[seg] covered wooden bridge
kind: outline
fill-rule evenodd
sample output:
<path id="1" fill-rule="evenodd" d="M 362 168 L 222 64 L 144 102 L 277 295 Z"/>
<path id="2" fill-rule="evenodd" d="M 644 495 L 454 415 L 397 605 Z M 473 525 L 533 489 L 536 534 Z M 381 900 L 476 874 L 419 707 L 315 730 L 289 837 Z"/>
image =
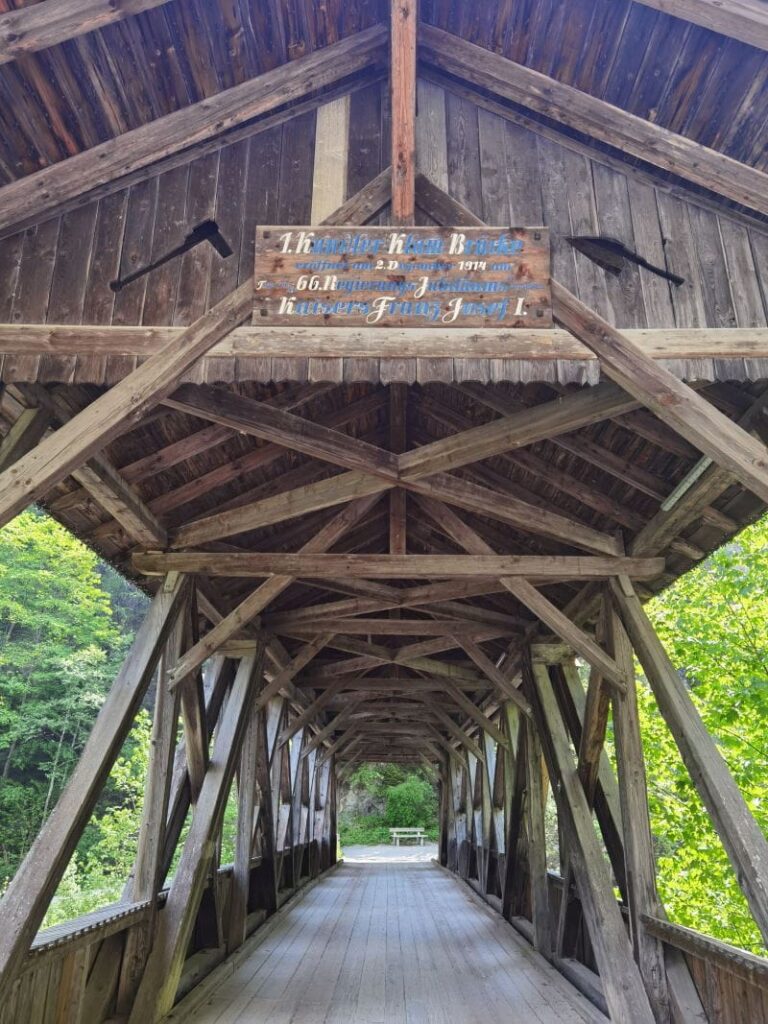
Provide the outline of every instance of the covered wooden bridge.
<path id="1" fill-rule="evenodd" d="M 36 502 L 152 595 L 152 604 L 67 788 L 0 903 L 0 1022 L 190 1021 L 614 1021 L 620 1024 L 767 1024 L 768 963 L 669 922 L 657 894 L 633 667 L 636 653 L 764 937 L 768 942 L 768 846 L 644 612 L 642 603 L 760 515 L 768 503 L 768 11 L 763 0 L 420 0 L 243 0 L 15 0 L 0 24 L 0 523 Z M 39 935 L 40 924 L 151 681 L 155 680 L 154 736 L 137 857 L 121 903 Z M 440 865 L 336 865 L 337 785 L 362 760 L 428 764 L 441 789 Z M 236 863 L 221 865 L 217 842 L 231 785 L 239 801 Z M 547 872 L 543 809 L 550 790 L 557 805 L 561 871 Z M 618 772 L 602 749 L 611 720 Z"/>

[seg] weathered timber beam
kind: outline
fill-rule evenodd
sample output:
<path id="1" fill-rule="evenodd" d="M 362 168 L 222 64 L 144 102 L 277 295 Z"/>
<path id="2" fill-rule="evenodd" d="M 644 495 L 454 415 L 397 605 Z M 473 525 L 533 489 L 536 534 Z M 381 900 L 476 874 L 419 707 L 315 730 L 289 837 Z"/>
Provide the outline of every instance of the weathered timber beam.
<path id="1" fill-rule="evenodd" d="M 504 578 L 504 586 L 517 600 L 531 611 L 557 635 L 567 643 L 601 674 L 602 678 L 621 694 L 626 692 L 627 683 L 624 673 L 615 662 L 596 642 L 561 611 L 543 594 L 527 580 Z"/>
<path id="2" fill-rule="evenodd" d="M 359 226 L 366 223 L 383 209 L 391 199 L 391 172 L 388 167 L 344 203 L 333 213 L 320 222 L 324 225 L 355 225 Z"/>
<path id="3" fill-rule="evenodd" d="M 377 25 L 204 100 L 167 115 L 10 184 L 0 189 L 0 233 L 32 216 L 40 217 L 60 203 L 118 177 L 122 177 L 166 156 L 183 150 L 363 69 L 382 54 L 388 33 L 384 26 Z"/>
<path id="4" fill-rule="evenodd" d="M 259 357 L 272 358 L 368 358 L 374 348 L 379 358 L 399 358 L 414 354 L 424 358 L 504 358 L 548 362 L 554 360 L 594 362 L 598 357 L 568 331 L 556 328 L 536 330 L 499 330 L 488 328 L 452 328 L 450 332 L 426 328 L 350 328 L 329 326 L 320 332 L 313 328 L 242 325 L 210 351 L 207 358 Z M 0 324 L 0 355 L 49 355 L 61 357 L 122 356 L 146 358 L 183 332 L 183 327 L 159 326 L 20 324 Z M 654 360 L 730 359 L 735 358 L 768 359 L 768 328 L 703 328 L 622 328 L 622 333 Z M 381 174 L 335 214 L 334 222 L 351 223 L 353 202 L 359 213 L 358 224 L 382 197 Z"/>
<path id="5" fill-rule="evenodd" d="M 499 593 L 504 589 L 501 584 L 494 581 L 457 580 L 423 585 L 406 589 L 392 588 L 392 594 L 385 597 L 353 597 L 342 600 L 315 604 L 271 615 L 263 620 L 264 627 L 270 629 L 293 625 L 319 617 L 355 615 L 388 610 L 394 608 L 411 608 L 443 602 L 452 602 L 463 599 Z"/>
<path id="6" fill-rule="evenodd" d="M 628 579 L 620 577 L 610 585 L 620 617 L 646 674 L 659 708 L 677 744 L 685 764 L 726 850 L 752 914 L 764 940 L 768 942 L 768 842 L 751 813 L 728 767 L 701 718 L 682 679 L 676 671 Z"/>
<path id="7" fill-rule="evenodd" d="M 133 372 L 62 426 L 57 431 L 20 459 L 0 476 L 0 524 L 4 524 L 101 449 L 172 391 L 179 378 L 193 363 L 247 316 L 251 309 L 253 284 L 246 282 Z"/>
<path id="8" fill-rule="evenodd" d="M 449 695 L 454 704 L 461 710 L 498 744 L 505 748 L 509 748 L 510 742 L 504 734 L 462 690 L 453 682 L 446 680 L 444 686 L 444 692 Z"/>
<path id="9" fill-rule="evenodd" d="M 653 1024 L 654 1018 L 617 903 L 605 858 L 597 839 L 593 817 L 577 775 L 563 720 L 558 709 L 547 669 L 543 666 L 529 666 L 527 670 L 536 723 L 543 745 L 560 819 L 565 825 L 578 891 L 612 1019 L 630 1024 Z"/>
<path id="10" fill-rule="evenodd" d="M 549 140 L 579 156 L 624 175 L 628 172 L 626 160 L 620 152 L 606 147 L 598 148 L 588 139 L 571 131 L 565 126 L 542 117 L 522 107 L 516 106 L 461 79 L 445 74 L 434 67 L 422 64 L 418 76 L 449 94 L 462 99 L 508 122 Z M 687 181 L 672 176 L 650 164 L 641 164 L 636 161 L 631 170 L 633 179 L 663 194 L 671 196 L 702 209 L 726 216 L 748 228 L 765 229 L 765 220 L 760 215 L 735 207 L 732 202 L 716 194 L 692 189 Z M 423 209 L 419 197 L 417 180 L 417 205 Z"/>
<path id="11" fill-rule="evenodd" d="M 416 113 L 416 87 L 418 0 L 391 0 L 391 86 L 392 132 L 391 144 L 392 160 L 392 216 L 394 225 L 412 225 L 415 218 Z"/>
<path id="12" fill-rule="evenodd" d="M 184 551 L 180 552 L 143 552 L 133 554 L 133 568 L 147 575 L 163 575 L 171 570 L 211 576 L 248 577 L 288 575 L 300 578 L 317 578 L 341 576 L 388 579 L 430 577 L 480 577 L 511 576 L 559 581 L 570 579 L 602 579 L 621 574 L 640 579 L 653 579 L 664 571 L 664 559 L 587 556 L 455 555 L 358 555 L 267 552 L 217 553 Z"/>
<path id="13" fill-rule="evenodd" d="M 59 44 L 69 39 L 76 38 L 169 2 L 169 0 L 121 0 L 120 4 L 112 0 L 45 0 L 45 2 L 10 11 L 0 15 L 0 65 L 11 62 L 21 57 Z"/>
<path id="14" fill-rule="evenodd" d="M 224 643 L 230 639 L 259 614 L 266 606 L 295 581 L 294 575 L 268 573 L 269 578 L 231 612 L 223 618 L 190 649 L 183 656 L 169 677 L 169 685 L 178 686 L 190 673 L 194 671 Z M 334 544 L 362 517 L 370 510 L 376 499 L 364 498 L 351 504 L 340 512 L 316 533 L 314 537 L 304 545 L 298 557 L 306 557 L 316 552 L 326 551 Z"/>
<path id="15" fill-rule="evenodd" d="M 604 372 L 630 394 L 634 396 L 683 437 L 718 464 L 729 470 L 749 489 L 768 503 L 768 450 L 764 444 L 753 437 L 664 368 L 651 361 L 623 334 L 586 306 L 559 283 L 552 281 L 554 317 L 600 357 Z"/>
<path id="16" fill-rule="evenodd" d="M 389 450 L 396 454 L 402 453 L 408 449 L 407 427 L 408 385 L 400 383 L 390 383 L 389 388 Z M 404 555 L 407 551 L 407 500 L 405 491 L 401 488 L 396 488 L 389 493 L 389 554 L 394 555 Z"/>
<path id="17" fill-rule="evenodd" d="M 190 580 L 180 576 L 175 582 L 159 589 L 94 724 L 80 759 L 55 807 L 5 892 L 0 910 L 0 1003 L 5 1003 L 11 985 L 37 931 L 128 732 L 146 691 L 165 643 L 189 591 Z"/>
<path id="18" fill-rule="evenodd" d="M 554 537 L 590 551 L 612 554 L 619 553 L 613 538 L 559 514 L 538 508 L 512 495 L 503 496 L 462 479 L 436 474 L 428 481 L 419 478 L 423 473 L 411 474 L 411 479 L 403 480 L 399 471 L 400 457 L 388 451 L 286 412 L 220 389 L 188 386 L 179 389 L 167 403 L 191 415 L 198 415 L 349 470 L 353 474 L 366 473 L 386 482 L 387 487 L 401 485 L 406 488 L 435 495 L 453 504 L 495 516 L 520 527 Z M 222 530 L 232 531 L 260 514 L 274 515 L 281 505 L 278 497 L 267 499 L 265 505 L 240 507 L 231 514 L 223 511 L 180 529 L 174 543 L 175 548 L 199 543 L 198 537 L 223 536 Z M 323 481 L 302 492 L 301 497 L 327 501 L 335 485 Z M 373 482 L 349 474 L 335 483 L 345 495 L 349 486 L 373 487 Z M 470 448 L 463 458 L 471 460 Z M 297 504 L 297 508 L 307 510 L 307 505 Z"/>
<path id="19" fill-rule="evenodd" d="M 81 486 L 80 495 L 87 494 L 139 545 L 166 546 L 168 537 L 164 527 L 122 473 L 118 472 L 104 455 L 93 455 L 84 465 L 72 471 L 72 476 Z M 51 396 L 42 386 L 34 385 L 29 388 L 30 396 L 36 407 L 24 409 L 0 448 L 0 470 L 6 469 L 31 450 L 45 437 L 53 434 L 53 422 L 58 426 L 69 421 L 80 411 L 76 403 L 54 392 Z"/>
<path id="20" fill-rule="evenodd" d="M 433 678 L 399 675 L 401 676 L 368 676 L 343 678 L 342 690 L 353 691 L 359 694 L 370 693 L 376 695 L 391 693 L 400 694 L 400 690 L 405 694 L 443 690 L 446 685 L 446 678 Z M 310 689 L 326 689 L 335 685 L 335 679 L 310 674 L 295 680 L 296 686 Z M 471 681 L 460 679 L 450 681 L 461 690 L 474 691 L 488 689 L 491 683 L 483 678 Z"/>
<path id="21" fill-rule="evenodd" d="M 763 0 L 635 0 L 644 5 L 763 50 L 768 50 L 768 11 Z"/>
<path id="22" fill-rule="evenodd" d="M 255 655 L 241 662 L 217 730 L 211 761 L 178 866 L 173 878 L 148 961 L 129 1019 L 129 1024 L 159 1021 L 172 1008 L 189 942 L 215 849 L 214 839 L 220 828 L 227 798 L 250 715 L 261 659 Z"/>
<path id="23" fill-rule="evenodd" d="M 577 131 L 763 214 L 768 213 L 768 175 L 631 113 L 435 27 L 423 25 L 420 32 L 419 56 L 427 63 Z"/>
<path id="24" fill-rule="evenodd" d="M 34 448 L 46 433 L 50 425 L 50 415 L 47 409 L 38 407 L 24 409 L 12 425 L 9 431 L 0 442 L 0 473 L 17 462 L 21 457 Z"/>
<path id="25" fill-rule="evenodd" d="M 332 622 L 333 628 L 346 635 L 379 636 L 432 636 L 436 637 L 465 636 L 473 637 L 486 635 L 489 629 L 481 623 L 450 619 L 359 618 L 361 619 L 337 619 Z M 328 628 L 331 624 L 324 619 L 274 631 L 279 635 L 298 637 L 316 633 L 319 628 Z M 500 636 L 513 636 L 519 634 L 519 628 L 508 627 L 494 627 L 494 633 Z"/>
<path id="26" fill-rule="evenodd" d="M 647 554 L 663 550 L 675 535 L 697 517 L 701 516 L 711 522 L 711 503 L 719 498 L 734 482 L 734 475 L 728 470 L 713 464 L 704 471 L 685 493 L 678 494 L 673 502 L 665 501 L 657 513 L 635 537 L 631 545 L 631 551 L 636 554 Z M 768 406 L 768 389 L 756 398 L 737 422 L 742 429 L 748 430 Z M 735 532 L 735 525 L 726 532 Z"/>
<path id="27" fill-rule="evenodd" d="M 278 746 L 285 744 L 289 739 L 316 719 L 318 714 L 326 708 L 337 694 L 345 687 L 345 681 L 341 679 L 335 681 L 308 706 L 303 712 L 281 731 L 277 739 Z"/>

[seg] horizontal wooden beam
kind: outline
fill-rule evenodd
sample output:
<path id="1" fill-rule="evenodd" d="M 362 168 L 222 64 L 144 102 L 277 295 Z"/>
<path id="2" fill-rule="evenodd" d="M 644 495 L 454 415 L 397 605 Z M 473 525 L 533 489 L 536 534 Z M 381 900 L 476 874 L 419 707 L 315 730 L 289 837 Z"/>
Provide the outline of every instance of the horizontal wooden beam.
<path id="1" fill-rule="evenodd" d="M 763 214 L 768 213 L 768 175 L 687 138 L 579 90 L 433 26 L 423 25 L 420 32 L 420 57 L 427 63 L 564 125 L 574 130 Z"/>
<path id="2" fill-rule="evenodd" d="M 664 559 L 587 556 L 439 555 L 372 555 L 259 553 L 199 552 L 148 552 L 134 553 L 133 569 L 146 575 L 162 575 L 175 571 L 219 577 L 269 577 L 275 575 L 288 575 L 299 578 L 317 578 L 343 576 L 362 578 L 483 577 L 516 576 L 545 580 L 600 579 L 622 574 L 638 579 L 653 579 L 664 571 Z"/>
<path id="3" fill-rule="evenodd" d="M 172 391 L 185 371 L 245 318 L 252 304 L 253 282 L 246 282 L 188 327 L 173 341 L 160 348 L 156 354 L 75 416 L 4 472 L 0 477 L 0 521 L 3 525 L 116 438 Z"/>
<path id="4" fill-rule="evenodd" d="M 763 0 L 636 0 L 644 5 L 763 50 L 768 50 L 768 7 Z"/>
<path id="5" fill-rule="evenodd" d="M 75 38 L 167 3 L 169 0 L 57 0 L 45 1 L 0 14 L 0 65 L 10 62 L 18 58 L 59 44 L 69 39 Z"/>
<path id="6" fill-rule="evenodd" d="M 129 174 L 169 155 L 189 148 L 367 67 L 379 56 L 383 56 L 388 34 L 384 25 L 377 25 L 224 91 L 214 96 L 164 116 L 58 163 L 9 184 L 0 189 L 0 232 L 7 234 L 15 225 L 32 217 L 41 217 L 63 202 L 112 180 Z"/>
<path id="7" fill-rule="evenodd" d="M 452 636 L 481 636 L 487 633 L 488 627 L 479 622 L 451 619 L 402 619 L 352 618 L 354 619 L 317 620 L 296 626 L 275 629 L 276 634 L 294 637 L 302 637 L 308 635 L 315 635 L 319 629 L 333 627 L 338 633 L 346 635 L 379 636 L 431 636 L 435 637 Z M 505 628 L 493 627 L 499 634 L 513 636 L 518 634 L 521 630 L 510 627 Z"/>
<path id="8" fill-rule="evenodd" d="M 358 328 L 328 327 L 318 332 L 315 328 L 242 326 L 211 350 L 207 358 L 370 358 L 373 351 L 378 359 L 403 357 L 516 359 L 548 362 L 554 360 L 596 362 L 597 356 L 565 329 L 530 329 L 508 330 L 459 328 L 443 331 L 427 328 Z M 0 355 L 47 355 L 63 358 L 105 356 L 148 357 L 182 332 L 183 327 L 31 324 L 0 324 Z M 672 328 L 622 329 L 622 333 L 651 358 L 658 360 L 737 359 L 768 359 L 768 327 L 745 328 Z"/>

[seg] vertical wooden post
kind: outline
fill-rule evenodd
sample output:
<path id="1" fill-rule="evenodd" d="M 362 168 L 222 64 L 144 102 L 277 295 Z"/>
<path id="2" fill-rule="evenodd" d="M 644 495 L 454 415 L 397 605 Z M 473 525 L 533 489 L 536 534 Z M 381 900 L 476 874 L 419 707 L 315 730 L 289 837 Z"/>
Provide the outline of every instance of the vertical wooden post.
<path id="1" fill-rule="evenodd" d="M 250 887 L 250 878 L 254 828 L 254 817 L 260 733 L 260 710 L 252 708 L 241 752 L 237 786 L 238 790 L 237 827 L 234 863 L 230 894 L 229 912 L 226 930 L 226 953 L 230 954 L 245 941 Z M 260 678 L 263 668 L 263 645 L 260 645 L 255 680 Z"/>
<path id="2" fill-rule="evenodd" d="M 88 821 L 111 768 L 129 731 L 158 661 L 161 651 L 189 589 L 189 580 L 181 576 L 160 588 L 97 718 L 80 759 L 56 806 L 4 894 L 0 914 L 0 1006 L 7 995 L 16 973 L 40 925 L 52 897 Z"/>
<path id="3" fill-rule="evenodd" d="M 154 945 L 129 1020 L 130 1024 L 149 1024 L 162 1018 L 172 1007 L 181 974 L 187 948 L 200 904 L 236 763 L 239 756 L 253 698 L 254 678 L 260 663 L 255 654 L 242 660 L 221 718 L 210 763 L 203 784 L 197 806 L 165 907 L 159 919 Z"/>
<path id="4" fill-rule="evenodd" d="M 416 61 L 418 6 L 417 0 L 391 0 L 391 85 L 392 107 L 392 210 L 393 222 L 397 225 L 412 225 L 415 218 L 415 138 L 416 116 Z"/>
<path id="5" fill-rule="evenodd" d="M 576 771 L 564 723 L 558 708 L 546 665 L 529 666 L 531 682 L 529 693 L 535 720 L 543 745 L 561 820 L 565 828 L 576 882 L 611 1017 L 623 1024 L 653 1024 L 654 1018 L 614 894 L 610 875 L 596 836 L 592 814 Z"/>
<path id="6" fill-rule="evenodd" d="M 653 691 L 660 711 L 670 729 L 693 781 L 720 837 L 764 940 L 768 943 L 768 842 L 751 813 L 729 769 L 702 720 L 682 680 L 674 668 L 639 600 L 629 579 L 623 576 L 610 582 L 621 617 Z"/>
<path id="7" fill-rule="evenodd" d="M 524 747 L 523 725 L 519 710 L 515 705 L 508 702 L 505 706 L 506 729 L 510 742 L 510 748 L 505 757 L 505 869 L 502 890 L 502 914 L 508 920 L 518 914 L 518 878 L 520 867 L 517 859 L 519 842 L 523 819 L 523 804 L 525 788 Z"/>
<path id="8" fill-rule="evenodd" d="M 526 811 L 528 862 L 531 893 L 531 915 L 533 926 L 534 947 L 547 958 L 551 957 L 552 945 L 548 887 L 542 770 L 541 766 L 542 754 L 540 741 L 535 729 L 526 724 L 525 760 L 526 770 Z"/>
<path id="9" fill-rule="evenodd" d="M 661 908 L 656 885 L 655 862 L 652 841 L 643 750 L 639 725 L 633 655 L 629 639 L 608 594 L 605 602 L 604 613 L 608 651 L 623 670 L 627 681 L 626 694 L 613 696 L 613 714 L 619 788 L 622 810 L 627 889 L 633 950 L 658 1022 L 664 1024 L 670 1020 L 670 1013 L 663 948 L 660 941 L 647 934 L 642 922 L 642 914 L 657 916 Z"/>
<path id="10" fill-rule="evenodd" d="M 168 687 L 168 673 L 180 656 L 185 630 L 184 611 L 178 617 L 160 662 L 150 748 L 150 754 L 136 859 L 124 895 L 126 899 L 137 902 L 152 900 L 150 919 L 135 926 L 127 933 L 118 988 L 117 1013 L 127 1014 L 133 1002 L 153 939 L 157 913 L 156 897 L 162 885 L 162 862 L 171 785 L 173 781 L 173 764 L 179 714 L 179 694 Z"/>

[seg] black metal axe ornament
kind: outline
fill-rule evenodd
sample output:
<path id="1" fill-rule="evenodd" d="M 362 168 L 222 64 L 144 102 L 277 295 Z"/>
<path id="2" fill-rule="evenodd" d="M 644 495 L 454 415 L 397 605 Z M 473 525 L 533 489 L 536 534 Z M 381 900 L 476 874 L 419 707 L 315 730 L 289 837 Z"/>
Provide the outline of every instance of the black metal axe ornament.
<path id="1" fill-rule="evenodd" d="M 110 287 L 112 291 L 117 293 L 129 284 L 204 242 L 208 241 L 222 258 L 229 258 L 234 252 L 222 235 L 215 221 L 208 219 L 195 226 L 182 243 L 155 261 L 123 278 L 110 282 Z"/>
<path id="2" fill-rule="evenodd" d="M 643 257 L 629 249 L 624 243 L 617 239 L 603 236 L 577 236 L 565 238 L 573 247 L 595 263 L 608 273 L 618 277 L 629 261 L 679 286 L 685 283 L 685 279 L 671 272 L 653 265 Z"/>

